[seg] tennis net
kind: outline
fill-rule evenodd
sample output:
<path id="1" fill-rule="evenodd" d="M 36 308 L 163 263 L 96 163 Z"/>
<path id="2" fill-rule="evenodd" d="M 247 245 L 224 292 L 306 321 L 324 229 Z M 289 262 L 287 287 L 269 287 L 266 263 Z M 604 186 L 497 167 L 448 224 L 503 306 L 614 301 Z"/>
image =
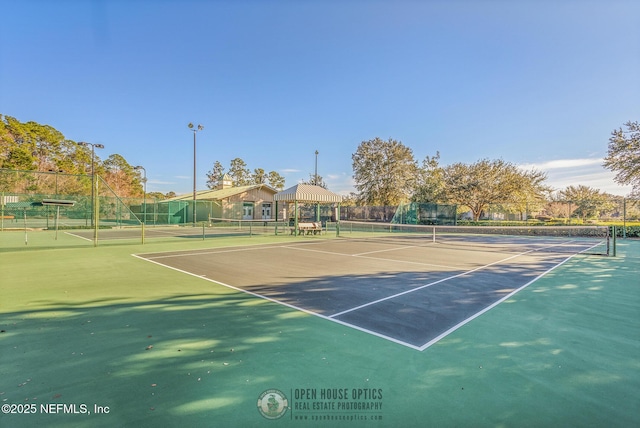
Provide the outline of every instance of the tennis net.
<path id="1" fill-rule="evenodd" d="M 236 233 L 254 235 L 274 235 L 286 233 L 284 232 L 288 230 L 288 222 L 284 221 L 277 221 L 269 219 L 262 220 L 258 219 L 240 220 L 242 219 L 231 219 L 210 217 L 208 223 L 207 228 L 216 232 L 227 233 Z"/>
<path id="2" fill-rule="evenodd" d="M 334 223 L 327 223 L 327 231 L 335 231 L 339 237 L 354 239 L 373 239 L 401 245 L 420 246 L 439 245 L 462 246 L 490 251 L 490 250 L 501 251 L 505 250 L 522 251 L 530 250 L 603 255 L 610 255 L 612 243 L 609 227 L 605 226 L 442 226 L 396 224 L 348 221 L 341 221 Z"/>

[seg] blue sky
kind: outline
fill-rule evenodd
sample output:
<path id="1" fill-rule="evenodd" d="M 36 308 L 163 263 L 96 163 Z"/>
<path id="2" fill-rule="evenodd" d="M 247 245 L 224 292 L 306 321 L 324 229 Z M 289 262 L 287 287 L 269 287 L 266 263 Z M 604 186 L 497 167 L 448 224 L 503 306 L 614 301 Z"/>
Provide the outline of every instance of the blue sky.
<path id="1" fill-rule="evenodd" d="M 218 159 L 228 168 L 230 160 L 239 156 L 252 168 L 279 171 L 289 187 L 312 174 L 318 149 L 318 171 L 331 190 L 346 194 L 353 189 L 351 156 L 363 140 L 393 138 L 412 148 L 417 161 L 440 152 L 442 165 L 498 158 L 548 172 L 548 184 L 558 188 L 580 183 L 625 196 L 631 189 L 613 183 L 613 174 L 600 167 L 611 131 L 629 120 L 640 120 L 640 2 L 619 0 L 491 1 L 447 1 L 281 0 L 277 1 L 25 0 L 0 0 L 0 113 L 53 126 L 71 140 L 105 144 L 102 159 L 118 152 L 132 164 L 146 167 L 149 191 L 189 193 L 193 185 L 193 133 L 186 127 L 189 122 L 205 126 L 197 136 L 197 188 L 205 189 L 206 174 Z"/>

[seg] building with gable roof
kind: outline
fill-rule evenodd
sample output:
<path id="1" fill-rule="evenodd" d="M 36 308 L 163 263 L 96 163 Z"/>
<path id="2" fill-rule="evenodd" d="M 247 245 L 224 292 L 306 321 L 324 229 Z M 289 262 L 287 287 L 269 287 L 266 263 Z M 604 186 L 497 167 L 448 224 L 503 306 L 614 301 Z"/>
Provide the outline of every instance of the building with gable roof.
<path id="1" fill-rule="evenodd" d="M 242 186 L 234 186 L 232 178 L 228 174 L 224 174 L 215 189 L 196 191 L 197 215 L 196 221 L 206 221 L 210 218 L 241 219 L 246 220 L 271 220 L 276 218 L 274 195 L 279 191 L 266 184 L 254 184 Z M 169 202 L 181 201 L 192 205 L 193 199 L 193 194 L 186 194 L 164 201 Z M 187 210 L 186 223 L 193 221 L 193 208 Z"/>

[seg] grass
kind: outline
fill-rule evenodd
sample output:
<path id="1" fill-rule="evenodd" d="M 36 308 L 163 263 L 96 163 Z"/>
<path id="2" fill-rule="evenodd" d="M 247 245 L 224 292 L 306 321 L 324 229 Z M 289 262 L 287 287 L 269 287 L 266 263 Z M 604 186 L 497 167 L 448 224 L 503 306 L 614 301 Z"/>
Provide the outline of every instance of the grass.
<path id="1" fill-rule="evenodd" d="M 48 232 L 29 234 L 30 244 L 23 247 L 23 232 L 0 233 L 0 404 L 66 404 L 87 405 L 92 414 L 0 414 L 0 427 L 141 427 L 280 426 L 527 427 L 560 426 L 624 427 L 640 425 L 637 409 L 640 404 L 639 281 L 640 241 L 620 241 L 617 258 L 578 256 L 422 353 L 334 323 L 131 257 L 133 253 L 277 242 L 292 238 L 243 237 L 226 239 L 115 244 L 92 246 L 61 235 L 56 242 Z M 333 421 L 295 420 L 291 415 L 312 416 L 309 412 L 291 410 L 276 422 L 263 418 L 256 408 L 259 395 L 272 387 L 283 391 L 292 403 L 304 403 L 295 396 L 306 389 L 382 390 L 380 420 Z M 93 414 L 94 405 L 110 408 L 108 414 Z"/>

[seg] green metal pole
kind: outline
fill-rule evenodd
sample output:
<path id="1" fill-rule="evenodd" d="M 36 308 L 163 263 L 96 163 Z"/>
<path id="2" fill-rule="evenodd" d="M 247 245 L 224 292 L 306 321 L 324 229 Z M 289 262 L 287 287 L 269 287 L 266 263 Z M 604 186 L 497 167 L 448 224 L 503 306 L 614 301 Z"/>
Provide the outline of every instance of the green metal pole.
<path id="1" fill-rule="evenodd" d="M 297 235 L 299 234 L 298 225 L 298 204 L 296 199 L 294 202 L 294 225 L 295 235 Z"/>
<path id="2" fill-rule="evenodd" d="M 27 227 L 27 223 L 26 219 L 27 217 L 26 212 L 26 208 L 23 208 L 24 227 L 25 237 L 25 245 L 28 245 L 28 238 Z"/>
<path id="3" fill-rule="evenodd" d="M 95 187 L 93 196 L 94 200 L 92 202 L 93 206 L 93 210 L 92 215 L 94 226 L 94 247 L 96 247 L 98 243 L 98 237 L 99 217 L 98 212 L 99 214 L 99 209 L 98 186 L 98 180 L 94 179 Z"/>
<path id="4" fill-rule="evenodd" d="M 58 231 L 59 215 L 60 207 L 59 205 L 55 208 L 57 208 L 56 212 L 55 229 L 55 240 L 59 239 L 58 238 Z"/>

